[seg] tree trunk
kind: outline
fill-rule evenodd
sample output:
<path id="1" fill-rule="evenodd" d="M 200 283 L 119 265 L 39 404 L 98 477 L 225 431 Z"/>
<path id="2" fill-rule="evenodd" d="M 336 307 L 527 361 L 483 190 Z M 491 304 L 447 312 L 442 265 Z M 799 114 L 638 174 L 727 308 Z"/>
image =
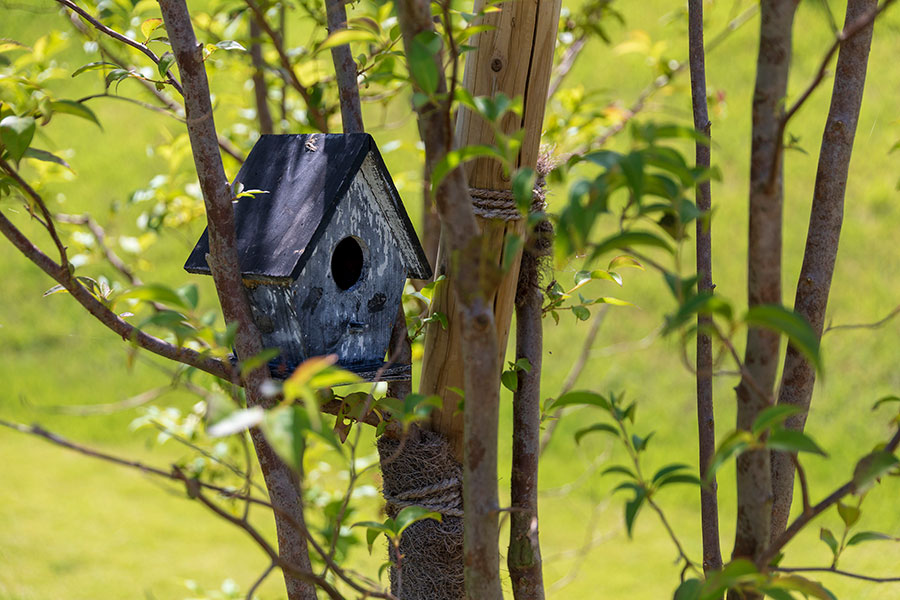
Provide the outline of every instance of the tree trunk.
<path id="1" fill-rule="evenodd" d="M 209 263 L 226 323 L 239 322 L 235 345 L 239 361 L 258 355 L 263 349 L 262 339 L 253 319 L 241 278 L 236 247 L 232 195 L 219 154 L 208 84 L 200 46 L 196 41 L 185 0 L 160 0 L 160 6 L 170 41 L 180 72 L 184 89 L 186 120 L 194 159 L 207 212 L 210 247 Z M 303 527 L 304 520 L 297 477 L 274 453 L 262 435 L 256 430 L 253 440 L 273 506 L 277 509 L 275 516 L 281 557 L 301 570 L 311 572 L 304 531 L 296 531 L 285 516 L 289 516 Z M 248 405 L 264 405 L 266 401 L 259 391 L 268 378 L 266 367 L 254 369 L 244 380 Z M 289 600 L 316 600 L 315 586 L 284 572 Z"/>
<path id="2" fill-rule="evenodd" d="M 529 236 L 522 258 L 516 297 L 516 360 L 527 359 L 531 369 L 517 371 L 517 386 L 513 402 L 513 429 L 511 479 L 510 539 L 507 562 L 511 578 L 514 598 L 518 600 L 543 600 L 544 594 L 538 524 L 538 469 L 540 454 L 541 415 L 540 410 L 540 383 L 542 368 L 542 313 L 543 295 L 540 288 L 539 270 L 541 257 L 549 250 L 550 240 L 538 233 Z"/>
<path id="3" fill-rule="evenodd" d="M 865 83 L 868 59 L 875 19 L 866 27 L 841 45 L 836 67 L 831 103 L 822 139 L 804 259 L 797 286 L 794 309 L 808 321 L 820 339 L 822 334 L 828 298 L 836 259 L 843 216 L 843 206 L 849 167 Z M 786 422 L 786 427 L 800 431 L 804 428 L 815 381 L 815 370 L 799 351 L 788 345 L 778 399 L 779 404 L 790 404 L 804 409 L 803 413 L 790 417 Z M 772 452 L 771 466 L 774 501 L 772 512 L 772 540 L 777 539 L 783 532 L 788 520 L 793 496 L 794 468 L 790 455 L 782 452 Z M 877 5 L 877 0 L 850 0 L 847 5 L 845 28 L 858 19 L 872 13 Z"/>
<path id="4" fill-rule="evenodd" d="M 696 370 L 699 461 L 699 471 L 704 478 L 711 464 L 716 448 L 712 377 L 713 364 L 711 339 L 706 331 L 712 324 L 712 317 L 708 315 L 698 315 Z M 703 15 L 703 0 L 690 0 L 688 5 L 689 15 L 689 50 L 694 129 L 707 135 L 706 142 L 696 142 L 696 166 L 702 168 L 709 168 L 711 143 L 710 137 L 711 125 L 708 114 L 706 84 Z M 719 570 L 722 566 L 719 535 L 716 479 L 713 475 L 707 486 L 701 487 L 701 527 L 704 571 Z M 699 293 L 712 293 L 714 287 L 712 279 L 711 219 L 698 219 L 696 225 L 696 265 Z M 697 209 L 709 215 L 711 208 L 710 182 L 706 181 L 697 187 L 696 194 Z"/>
<path id="5" fill-rule="evenodd" d="M 792 26 L 798 0 L 762 0 L 759 50 L 753 102 L 748 249 L 748 305 L 781 304 L 782 211 L 782 160 L 773 161 L 780 144 L 780 121 L 783 115 L 791 55 Z M 737 460 L 737 486 L 738 502 L 736 532 L 733 556 L 755 559 L 765 550 L 769 538 L 772 498 L 768 450 L 744 452 Z M 748 332 L 744 360 L 745 372 L 737 389 L 737 428 L 748 431 L 760 412 L 772 404 L 772 394 L 779 356 L 779 333 L 751 326 Z"/>

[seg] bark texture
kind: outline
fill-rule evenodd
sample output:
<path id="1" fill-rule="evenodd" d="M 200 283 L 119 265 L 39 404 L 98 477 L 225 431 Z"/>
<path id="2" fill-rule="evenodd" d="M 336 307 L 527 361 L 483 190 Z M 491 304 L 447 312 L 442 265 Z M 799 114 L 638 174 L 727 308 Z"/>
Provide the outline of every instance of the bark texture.
<path id="1" fill-rule="evenodd" d="M 532 233 L 523 254 L 516 297 L 516 359 L 527 359 L 531 366 L 530 371 L 520 370 L 517 374 L 517 386 L 513 401 L 513 425 L 511 487 L 510 537 L 507 561 L 515 600 L 543 600 L 544 594 L 538 523 L 538 470 L 540 454 L 540 384 L 542 361 L 542 308 L 543 296 L 539 284 L 539 251 L 537 246 L 540 242 Z"/>
<path id="2" fill-rule="evenodd" d="M 708 115 L 706 83 L 703 17 L 703 0 L 690 0 L 688 4 L 689 16 L 689 55 L 694 128 L 705 135 L 708 141 L 696 143 L 696 166 L 704 168 L 710 168 L 711 126 Z M 708 315 L 698 315 L 696 370 L 699 464 L 700 473 L 705 476 L 711 464 L 716 445 L 712 379 L 713 363 L 711 338 L 705 331 L 712 326 L 712 317 Z M 717 570 L 722 567 L 719 533 L 716 478 L 712 477 L 707 486 L 701 487 L 701 528 L 704 571 Z M 698 292 L 702 294 L 713 292 L 712 272 L 711 220 L 698 219 L 696 226 L 696 268 L 698 276 Z M 698 209 L 708 214 L 711 209 L 711 197 L 710 182 L 706 181 L 698 186 L 696 192 L 696 202 Z"/>
<path id="3" fill-rule="evenodd" d="M 260 127 L 260 134 L 271 134 L 275 131 L 268 103 L 268 90 L 265 80 L 264 73 L 265 65 L 259 40 L 262 32 L 256 20 L 251 17 L 249 24 L 249 30 L 251 39 L 250 50 L 252 64 L 254 69 L 253 74 L 254 93 L 257 109 L 257 116 Z"/>
<path id="4" fill-rule="evenodd" d="M 792 26 L 798 0 L 762 0 L 760 7 L 761 20 L 757 72 L 752 105 L 752 135 L 749 204 L 748 260 L 748 305 L 781 304 L 782 208 L 782 161 L 771 161 L 780 144 L 780 124 L 783 114 L 791 55 Z M 769 537 L 772 499 L 769 452 L 760 450 L 743 453 L 737 460 L 737 489 L 738 501 L 736 531 L 733 557 L 757 558 L 765 550 Z M 744 362 L 744 373 L 737 389 L 737 427 L 748 431 L 760 412 L 772 404 L 772 394 L 779 357 L 779 333 L 769 330 L 753 327 L 748 330 Z"/>
<path id="5" fill-rule="evenodd" d="M 210 247 L 208 260 L 226 323 L 239 322 L 235 343 L 238 359 L 246 359 L 260 353 L 263 348 L 262 339 L 254 321 L 241 278 L 236 248 L 232 196 L 219 153 L 207 78 L 201 52 L 202 46 L 196 41 L 185 0 L 159 0 L 166 28 L 181 75 L 184 94 L 187 126 L 196 168 L 207 211 Z M 274 452 L 259 431 L 251 431 L 253 441 L 272 504 L 276 509 L 275 516 L 280 556 L 302 571 L 310 572 L 311 568 L 304 531 L 300 531 L 290 523 L 290 519 L 305 529 L 299 483 L 296 475 Z M 249 405 L 263 405 L 267 402 L 259 390 L 269 376 L 263 367 L 248 374 L 244 382 Z M 284 572 L 289 600 L 314 600 L 317 594 L 313 585 Z"/>
<path id="6" fill-rule="evenodd" d="M 357 77 L 357 66 L 348 44 L 332 47 L 331 52 L 339 90 L 343 133 L 360 132 L 364 131 Z M 332 34 L 339 30 L 347 28 L 347 15 L 344 0 L 325 0 L 326 10 L 329 34 Z"/>
<path id="7" fill-rule="evenodd" d="M 831 103 L 822 139 L 803 263 L 796 290 L 794 309 L 809 321 L 817 336 L 821 338 L 840 237 L 848 172 L 864 89 L 874 24 L 874 18 L 867 26 L 841 44 L 836 67 Z M 815 382 L 815 370 L 799 351 L 788 345 L 777 403 L 798 406 L 805 411 L 789 418 L 786 427 L 800 431 L 804 428 Z M 782 452 L 773 452 L 771 458 L 772 483 L 774 496 L 771 537 L 774 541 L 782 534 L 788 521 L 793 494 L 794 468 L 790 455 Z M 877 5 L 877 0 L 850 0 L 847 5 L 845 28 L 872 13 Z"/>

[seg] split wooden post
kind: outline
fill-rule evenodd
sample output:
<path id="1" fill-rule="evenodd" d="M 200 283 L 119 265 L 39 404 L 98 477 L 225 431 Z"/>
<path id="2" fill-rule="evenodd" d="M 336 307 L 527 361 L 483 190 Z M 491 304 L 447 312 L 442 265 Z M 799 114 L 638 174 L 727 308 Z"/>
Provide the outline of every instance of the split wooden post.
<path id="1" fill-rule="evenodd" d="M 502 130 L 509 135 L 522 128 L 526 131 L 516 166 L 535 167 L 539 152 L 543 119 L 549 85 L 561 5 L 561 0 L 515 0 L 499 4 L 501 11 L 486 14 L 482 22 L 496 28 L 476 35 L 471 43 L 478 49 L 468 53 L 462 83 L 474 96 L 494 96 L 500 92 L 511 98 L 523 97 L 523 113 L 521 118 L 509 113 L 502 122 Z M 458 461 L 462 459 L 463 417 L 461 413 L 454 415 L 460 397 L 449 388 L 464 389 L 460 315 L 450 280 L 452 276 L 445 245 L 442 240 L 438 252 L 436 276 L 445 275 L 449 279 L 436 288 L 431 310 L 446 314 L 450 323 L 446 330 L 434 322 L 426 330 L 425 350 L 420 386 L 421 393 L 440 395 L 445 407 L 432 413 L 430 428 L 448 438 Z M 506 221 L 477 216 L 483 235 L 482 255 L 494 258 L 497 271 L 505 265 L 510 265 L 494 289 L 493 302 L 501 366 L 505 356 L 515 297 L 522 246 L 508 244 L 513 236 L 524 237 L 525 220 Z M 466 172 L 470 188 L 504 191 L 512 189 L 510 179 L 498 161 L 485 158 L 468 163 Z M 490 124 L 463 107 L 458 114 L 456 137 L 459 147 L 478 144 L 494 144 L 494 137 Z M 475 12 L 482 10 L 485 0 L 475 0 Z M 514 256 L 506 256 L 514 248 Z"/>

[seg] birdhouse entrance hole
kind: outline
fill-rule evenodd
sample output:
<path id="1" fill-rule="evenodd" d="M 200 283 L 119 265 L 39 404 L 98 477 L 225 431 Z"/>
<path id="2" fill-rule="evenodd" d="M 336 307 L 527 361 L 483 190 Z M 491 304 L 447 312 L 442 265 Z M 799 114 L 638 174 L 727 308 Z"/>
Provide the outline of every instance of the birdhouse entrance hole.
<path id="1" fill-rule="evenodd" d="M 346 237 L 338 243 L 334 250 L 331 261 L 331 269 L 333 278 L 338 288 L 342 290 L 347 290 L 357 283 L 361 277 L 364 264 L 364 253 L 359 241 L 353 237 Z"/>

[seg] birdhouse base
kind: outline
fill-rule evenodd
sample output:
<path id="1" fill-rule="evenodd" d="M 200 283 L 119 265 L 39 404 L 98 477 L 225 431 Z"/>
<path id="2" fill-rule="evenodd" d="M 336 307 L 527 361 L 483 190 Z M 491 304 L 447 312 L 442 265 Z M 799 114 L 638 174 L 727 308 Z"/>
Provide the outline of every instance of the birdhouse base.
<path id="1" fill-rule="evenodd" d="M 379 365 L 375 364 L 363 365 L 337 365 L 343 369 L 352 372 L 366 382 L 377 382 L 404 381 L 411 380 L 411 364 L 404 364 L 383 363 Z M 288 366 L 282 361 L 275 360 L 269 363 L 270 376 L 274 379 L 286 380 L 293 372 L 297 365 Z"/>

